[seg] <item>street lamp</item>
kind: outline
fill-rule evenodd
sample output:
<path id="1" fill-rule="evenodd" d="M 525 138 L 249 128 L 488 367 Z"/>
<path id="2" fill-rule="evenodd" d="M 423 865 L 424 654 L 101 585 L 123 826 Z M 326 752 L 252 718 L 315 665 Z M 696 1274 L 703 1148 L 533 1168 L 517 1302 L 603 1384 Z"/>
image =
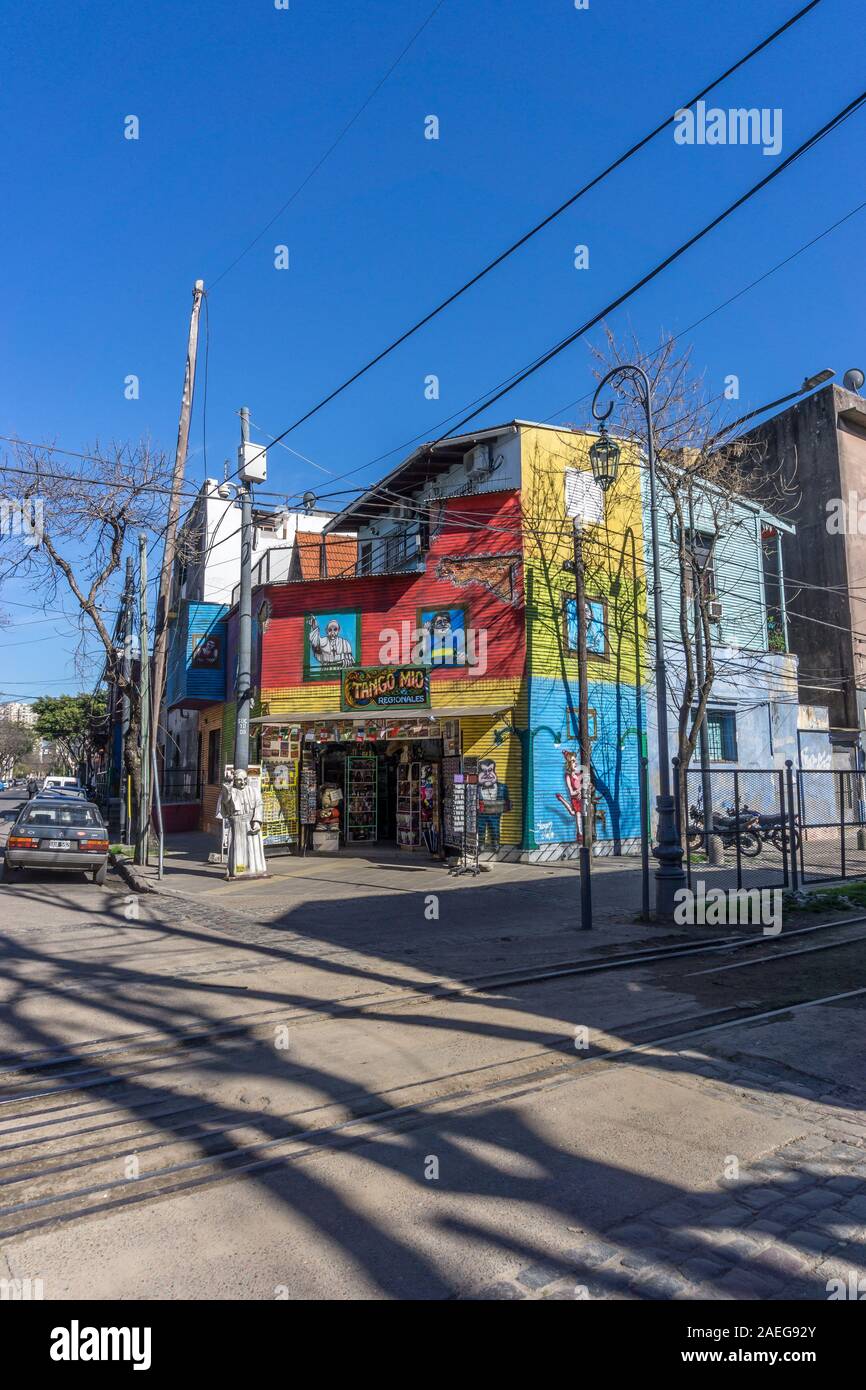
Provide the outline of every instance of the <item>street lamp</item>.
<path id="1" fill-rule="evenodd" d="M 599 383 L 592 400 L 592 415 L 602 426 L 598 441 L 589 449 L 593 471 L 602 488 L 609 487 L 615 479 L 619 449 L 616 445 L 616 457 L 611 458 L 611 443 L 603 426 L 615 407 L 612 399 L 604 410 L 598 408 L 598 398 L 609 381 L 618 392 L 627 379 L 634 384 L 646 417 L 647 451 L 650 494 L 650 517 L 652 545 L 656 698 L 659 756 L 659 794 L 657 798 L 657 842 L 652 851 L 658 862 L 656 873 L 656 914 L 662 921 L 673 918 L 676 892 L 686 883 L 682 863 L 682 847 L 676 830 L 675 803 L 671 790 L 671 773 L 668 735 L 666 667 L 664 649 L 656 467 L 650 380 L 644 370 L 638 366 L 626 364 L 613 368 Z M 598 449 L 594 460 L 593 449 Z"/>
<path id="2" fill-rule="evenodd" d="M 597 440 L 591 446 L 589 451 L 593 477 L 605 493 L 614 483 L 617 476 L 620 453 L 619 445 L 607 433 L 606 427 L 602 423 Z"/>

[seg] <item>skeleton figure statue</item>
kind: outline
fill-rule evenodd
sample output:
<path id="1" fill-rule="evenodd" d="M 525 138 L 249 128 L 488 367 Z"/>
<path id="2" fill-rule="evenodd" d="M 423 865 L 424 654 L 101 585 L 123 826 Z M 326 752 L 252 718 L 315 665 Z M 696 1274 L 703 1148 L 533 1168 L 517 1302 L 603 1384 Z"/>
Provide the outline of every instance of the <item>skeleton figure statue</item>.
<path id="1" fill-rule="evenodd" d="M 232 775 L 232 781 L 223 785 L 216 814 L 229 824 L 229 838 L 227 878 L 267 876 L 261 830 L 263 807 L 260 794 L 249 784 L 247 771 L 237 769 Z"/>

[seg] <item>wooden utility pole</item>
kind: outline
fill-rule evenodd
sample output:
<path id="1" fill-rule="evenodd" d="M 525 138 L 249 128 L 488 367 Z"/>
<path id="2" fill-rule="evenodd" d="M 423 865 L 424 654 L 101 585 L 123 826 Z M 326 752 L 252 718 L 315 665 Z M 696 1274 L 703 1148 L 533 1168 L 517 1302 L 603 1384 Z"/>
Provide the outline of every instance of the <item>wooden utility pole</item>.
<path id="1" fill-rule="evenodd" d="M 195 381 L 199 320 L 201 301 L 204 291 L 204 282 L 198 279 L 194 286 L 184 381 L 174 466 L 154 627 L 154 644 L 151 727 L 154 746 L 157 737 L 165 680 L 168 632 L 168 611 L 176 549 L 177 526 L 187 453 Z"/>

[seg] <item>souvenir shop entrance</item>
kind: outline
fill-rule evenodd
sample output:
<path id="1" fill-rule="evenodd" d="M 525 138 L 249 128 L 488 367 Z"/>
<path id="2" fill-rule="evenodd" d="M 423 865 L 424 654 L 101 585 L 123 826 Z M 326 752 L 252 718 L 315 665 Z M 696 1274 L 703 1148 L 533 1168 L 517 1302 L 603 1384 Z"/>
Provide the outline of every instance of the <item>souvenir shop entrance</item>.
<path id="1" fill-rule="evenodd" d="M 402 719 L 336 719 L 280 723 L 269 717 L 261 718 L 261 754 L 266 852 L 280 846 L 301 853 L 338 853 L 375 847 L 438 857 L 443 853 L 443 761 L 460 756 L 460 720 L 425 715 Z"/>

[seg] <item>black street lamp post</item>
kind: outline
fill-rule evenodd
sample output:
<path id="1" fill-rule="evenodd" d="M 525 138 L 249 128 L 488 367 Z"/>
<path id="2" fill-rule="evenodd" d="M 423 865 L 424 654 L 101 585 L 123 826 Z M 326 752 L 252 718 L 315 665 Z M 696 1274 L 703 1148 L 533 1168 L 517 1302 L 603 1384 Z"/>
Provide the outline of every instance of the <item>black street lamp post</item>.
<path id="1" fill-rule="evenodd" d="M 634 383 L 646 416 L 653 579 L 656 699 L 659 758 L 659 794 L 657 798 L 657 842 L 652 851 L 658 863 L 656 871 L 656 916 L 663 921 L 673 918 L 676 892 L 686 884 L 682 862 L 682 848 L 676 829 L 675 800 L 672 794 L 667 712 L 667 695 L 659 539 L 656 465 L 652 413 L 651 385 L 646 373 L 635 364 L 614 367 L 599 383 L 592 401 L 592 416 L 602 424 L 599 437 L 589 449 L 593 475 L 604 492 L 615 482 L 620 452 L 618 444 L 608 436 L 604 423 L 613 411 L 613 399 L 603 411 L 598 408 L 598 398 L 609 381 L 617 391 L 626 378 Z"/>

